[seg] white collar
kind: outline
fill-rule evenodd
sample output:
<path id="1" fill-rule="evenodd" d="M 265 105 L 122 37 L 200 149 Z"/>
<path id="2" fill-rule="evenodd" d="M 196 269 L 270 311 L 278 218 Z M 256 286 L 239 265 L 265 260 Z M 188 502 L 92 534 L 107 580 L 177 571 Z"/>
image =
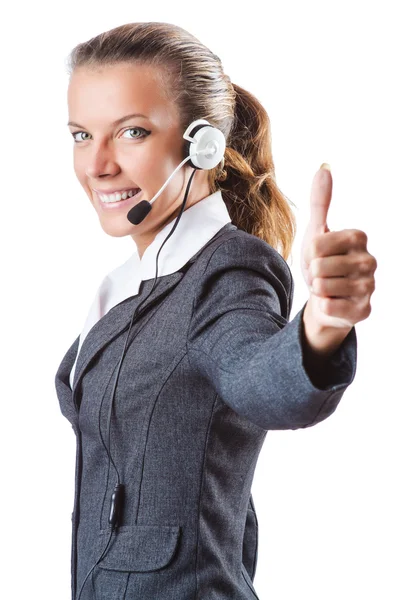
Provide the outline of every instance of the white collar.
<path id="1" fill-rule="evenodd" d="M 158 262 L 158 277 L 173 273 L 179 269 L 227 223 L 232 222 L 220 190 L 218 190 L 190 207 L 182 213 L 180 220 L 174 232 L 164 245 L 159 255 Z M 168 223 L 157 235 L 145 251 L 140 262 L 142 280 L 155 278 L 156 266 L 156 255 L 161 245 L 175 224 L 176 217 L 172 222 Z"/>
<path id="2" fill-rule="evenodd" d="M 232 222 L 222 195 L 221 190 L 217 190 L 184 211 L 176 228 L 161 250 L 158 259 L 158 278 L 175 272 L 185 265 L 224 225 Z M 97 291 L 80 335 L 78 351 L 70 376 L 71 387 L 78 355 L 82 344 L 90 329 L 113 307 L 124 300 L 138 293 L 141 281 L 155 278 L 156 270 L 156 257 L 161 245 L 175 224 L 176 219 L 164 226 L 145 250 L 141 260 L 136 248 L 128 260 L 105 276 Z"/>

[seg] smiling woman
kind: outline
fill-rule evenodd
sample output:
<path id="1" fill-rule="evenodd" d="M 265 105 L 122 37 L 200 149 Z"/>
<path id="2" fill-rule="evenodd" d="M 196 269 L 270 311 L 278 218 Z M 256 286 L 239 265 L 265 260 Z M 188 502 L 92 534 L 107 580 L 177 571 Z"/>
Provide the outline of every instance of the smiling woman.
<path id="1" fill-rule="evenodd" d="M 270 142 L 270 125 L 265 109 L 252 94 L 230 81 L 219 58 L 188 32 L 174 25 L 154 22 L 125 24 L 78 45 L 71 54 L 68 94 L 69 125 L 74 141 L 74 170 L 106 233 L 115 237 L 130 236 L 138 248 L 126 262 L 103 278 L 82 330 L 65 355 L 56 374 L 55 383 L 62 412 L 72 424 L 77 444 L 71 563 L 73 600 L 199 600 L 251 600 L 258 597 L 253 584 L 257 562 L 258 526 L 251 489 L 256 463 L 268 430 L 294 429 L 312 426 L 332 414 L 355 373 L 356 353 L 354 328 L 327 363 L 327 380 L 315 381 L 303 361 L 303 307 L 289 323 L 294 284 L 287 262 L 295 231 L 295 219 L 288 201 L 276 185 Z M 226 141 L 223 166 L 215 151 L 215 160 L 190 172 L 189 153 L 200 132 L 209 133 L 213 142 Z M 159 195 L 145 219 L 135 225 L 126 218 L 133 206 Z M 161 276 L 157 277 L 157 260 L 159 256 Z"/>
<path id="2" fill-rule="evenodd" d="M 181 135 L 195 118 L 206 118 L 226 136 L 225 170 L 218 166 L 208 173 L 198 170 L 195 174 L 195 183 L 190 192 L 186 209 L 220 188 L 232 220 L 239 228 L 264 240 L 275 247 L 279 246 L 284 259 L 289 255 L 295 233 L 296 222 L 288 201 L 276 185 L 270 142 L 270 123 L 265 109 L 252 94 L 232 83 L 223 71 L 220 59 L 189 33 L 173 24 L 152 22 L 123 25 L 77 46 L 69 57 L 68 67 L 70 78 L 68 92 L 69 126 L 75 141 L 74 164 L 76 174 L 97 213 L 102 227 L 107 234 L 117 237 L 130 235 L 137 246 L 140 257 L 159 231 L 175 217 L 180 207 L 188 170 L 181 169 L 163 191 L 150 214 L 140 225 L 132 226 L 126 218 L 126 213 L 139 199 L 122 203 L 109 213 L 92 190 L 108 193 L 135 187 L 142 190 L 141 198 L 152 198 L 183 158 L 186 144 Z M 191 55 L 197 51 L 201 59 L 191 62 Z"/>
<path id="3" fill-rule="evenodd" d="M 174 143 L 180 136 L 180 126 L 175 107 L 163 94 L 160 78 L 155 69 L 141 64 L 124 64 L 93 69 L 80 66 L 74 69 L 68 89 L 68 98 L 71 132 L 75 140 L 74 161 L 75 172 L 97 212 L 102 226 L 106 233 L 113 236 L 131 235 L 138 248 L 140 256 L 161 228 L 173 218 L 181 203 L 181 191 L 185 185 L 186 171 L 179 172 L 162 194 L 148 219 L 141 225 L 133 227 L 126 218 L 126 212 L 144 197 L 152 198 L 182 158 L 182 142 Z M 189 207 L 210 193 L 208 186 L 203 177 L 198 177 L 194 192 L 190 198 Z M 132 189 L 140 189 L 139 195 L 122 199 L 114 195 Z M 106 195 L 107 202 L 101 202 L 100 195 Z M 131 112 L 130 107 L 135 107 L 137 111 Z"/>

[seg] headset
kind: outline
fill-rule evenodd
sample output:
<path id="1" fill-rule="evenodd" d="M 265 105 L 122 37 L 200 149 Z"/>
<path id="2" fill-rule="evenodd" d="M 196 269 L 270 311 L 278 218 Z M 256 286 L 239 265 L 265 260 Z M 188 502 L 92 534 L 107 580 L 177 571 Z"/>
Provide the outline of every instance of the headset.
<path id="1" fill-rule="evenodd" d="M 213 169 L 221 162 L 224 167 L 224 155 L 226 144 L 224 133 L 204 119 L 199 119 L 194 121 L 188 126 L 183 135 L 185 141 L 183 151 L 185 157 L 172 173 L 160 189 L 150 201 L 142 200 L 128 211 L 127 218 L 134 225 L 140 224 L 152 209 L 152 205 L 179 169 L 186 164 L 194 169 L 188 181 L 181 209 L 172 229 L 161 245 L 156 257 L 156 275 L 150 292 L 137 306 L 131 319 L 122 354 L 120 358 L 114 382 L 107 420 L 106 445 L 99 428 L 102 443 L 108 455 L 108 473 L 111 461 L 117 475 L 117 481 L 112 496 L 109 516 L 110 534 L 103 552 L 87 574 L 80 589 L 77 600 L 80 600 L 81 594 L 87 579 L 97 565 L 103 558 L 108 548 L 114 532 L 120 526 L 122 519 L 125 495 L 125 485 L 121 483 L 119 473 L 110 452 L 110 425 L 115 391 L 131 328 L 140 306 L 144 303 L 154 290 L 158 275 L 158 256 L 163 246 L 172 234 L 177 226 L 185 207 L 192 180 L 197 169 L 202 170 Z M 106 391 L 106 389 L 101 400 L 99 412 L 100 417 L 102 406 Z M 130 342 L 132 342 L 143 327 L 141 327 Z M 95 590 L 92 582 L 95 598 Z"/>

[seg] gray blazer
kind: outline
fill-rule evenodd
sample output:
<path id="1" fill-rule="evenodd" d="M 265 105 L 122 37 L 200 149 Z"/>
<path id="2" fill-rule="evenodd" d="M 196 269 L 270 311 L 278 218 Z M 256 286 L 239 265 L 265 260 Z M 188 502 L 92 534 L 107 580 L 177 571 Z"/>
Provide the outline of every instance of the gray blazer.
<path id="1" fill-rule="evenodd" d="M 321 381 L 303 365 L 302 343 L 303 307 L 289 323 L 294 284 L 289 266 L 271 245 L 227 223 L 180 271 L 161 277 L 132 328 L 129 340 L 139 333 L 127 349 L 118 380 L 112 415 L 111 452 L 126 488 L 123 522 L 112 538 L 108 551 L 86 582 L 80 600 L 246 600 L 258 598 L 253 583 L 257 562 L 258 526 L 251 489 L 256 463 L 268 430 L 298 429 L 312 426 L 332 415 L 355 375 L 357 354 L 356 332 L 354 327 L 330 360 L 326 378 Z M 108 514 L 116 476 L 100 438 L 106 434 L 107 416 L 114 378 L 133 311 L 152 288 L 153 279 L 141 282 L 140 292 L 115 306 L 95 324 L 86 337 L 77 360 L 73 393 L 69 384 L 69 374 L 75 358 L 79 339 L 75 340 L 60 363 L 55 380 L 61 411 L 72 425 L 76 438 L 75 498 L 72 517 L 72 600 L 76 600 L 85 576 L 101 555 L 109 536 Z"/>

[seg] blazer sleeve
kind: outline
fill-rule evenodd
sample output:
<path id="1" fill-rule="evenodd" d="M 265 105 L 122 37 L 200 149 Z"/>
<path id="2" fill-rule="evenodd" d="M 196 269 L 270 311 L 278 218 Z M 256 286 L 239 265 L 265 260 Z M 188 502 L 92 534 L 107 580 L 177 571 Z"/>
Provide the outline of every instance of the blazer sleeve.
<path id="1" fill-rule="evenodd" d="M 231 238 L 219 246 L 211 256 L 199 281 L 192 311 L 187 340 L 187 351 L 192 367 L 209 381 L 223 401 L 236 412 L 265 430 L 306 428 L 324 420 L 334 412 L 344 392 L 354 379 L 357 359 L 357 341 L 355 327 L 351 330 L 341 345 L 328 360 L 326 373 L 321 380 L 305 366 L 302 341 L 304 305 L 292 320 L 288 321 L 292 303 L 294 284 L 289 266 L 280 254 L 263 240 L 244 232 L 244 236 Z"/>

